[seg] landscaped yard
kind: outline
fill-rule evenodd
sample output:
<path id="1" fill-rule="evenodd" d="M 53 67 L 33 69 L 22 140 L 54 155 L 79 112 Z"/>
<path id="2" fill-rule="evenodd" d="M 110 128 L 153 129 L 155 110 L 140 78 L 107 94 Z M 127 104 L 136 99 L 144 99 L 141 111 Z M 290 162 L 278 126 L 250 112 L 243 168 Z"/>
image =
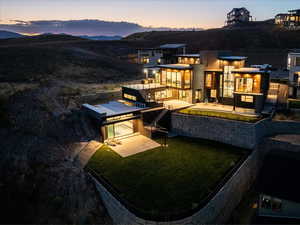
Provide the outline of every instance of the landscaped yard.
<path id="1" fill-rule="evenodd" d="M 191 109 L 187 108 L 189 109 L 184 109 L 178 112 L 185 114 L 203 116 L 214 117 L 226 119 L 235 120 L 239 121 L 250 122 L 254 123 L 261 119 L 255 116 L 249 116 L 238 114 L 227 112 L 212 111 L 208 110 L 196 109 Z"/>
<path id="2" fill-rule="evenodd" d="M 168 138 L 168 147 L 161 147 L 131 156 L 126 158 L 122 158 L 108 147 L 104 146 L 98 150 L 88 163 L 87 167 L 91 168 L 107 180 L 121 193 L 121 197 L 126 199 L 140 210 L 144 212 L 154 213 L 173 213 L 181 211 L 187 211 L 195 207 L 216 188 L 216 186 L 222 179 L 248 151 L 218 143 L 182 137 Z"/>

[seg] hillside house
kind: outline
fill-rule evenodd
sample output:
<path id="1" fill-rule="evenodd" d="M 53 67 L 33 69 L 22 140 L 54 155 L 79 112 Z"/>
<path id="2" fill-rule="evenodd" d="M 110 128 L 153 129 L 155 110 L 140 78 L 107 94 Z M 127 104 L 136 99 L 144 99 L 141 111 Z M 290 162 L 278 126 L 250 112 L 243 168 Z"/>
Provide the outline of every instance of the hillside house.
<path id="1" fill-rule="evenodd" d="M 136 105 L 147 107 L 151 107 L 161 105 L 166 101 L 171 100 L 177 100 L 186 102 L 190 104 L 194 104 L 198 102 L 211 102 L 238 107 L 250 108 L 254 110 L 258 113 L 262 111 L 267 94 L 269 85 L 269 73 L 267 69 L 257 68 L 249 68 L 245 67 L 245 62 L 248 57 L 238 56 L 232 56 L 229 52 L 211 51 L 203 51 L 198 54 L 185 54 L 177 55 L 177 63 L 173 64 L 162 64 L 157 66 L 159 69 L 154 78 L 146 79 L 142 84 L 124 85 L 122 88 L 122 95 L 124 100 L 129 101 Z"/>
<path id="2" fill-rule="evenodd" d="M 235 8 L 230 11 L 227 15 L 226 25 L 229 26 L 235 25 L 238 24 L 246 23 L 252 21 L 252 16 L 251 16 L 249 11 L 245 8 L 244 7 L 240 8 Z"/>
<path id="3" fill-rule="evenodd" d="M 300 27 L 300 9 L 295 9 L 297 10 L 291 10 L 286 14 L 279 14 L 275 16 L 275 24 L 276 24 L 289 29 L 299 29 Z"/>
<path id="4" fill-rule="evenodd" d="M 300 98 L 300 50 L 291 52 L 288 55 L 287 69 L 289 70 L 289 78 L 290 88 L 289 93 L 290 97 L 296 98 Z"/>

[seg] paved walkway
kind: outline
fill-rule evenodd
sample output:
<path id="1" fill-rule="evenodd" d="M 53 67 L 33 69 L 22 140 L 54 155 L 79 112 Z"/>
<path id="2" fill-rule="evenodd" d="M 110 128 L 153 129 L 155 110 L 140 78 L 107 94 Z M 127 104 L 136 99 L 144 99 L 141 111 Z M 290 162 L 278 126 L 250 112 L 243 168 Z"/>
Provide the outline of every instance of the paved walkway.
<path id="1" fill-rule="evenodd" d="M 295 145 L 299 145 L 300 147 L 300 135 L 296 135 L 296 134 L 294 135 L 291 134 L 287 135 L 275 135 L 277 136 L 270 138 L 277 141 L 285 142 Z"/>
<path id="2" fill-rule="evenodd" d="M 118 140 L 122 143 L 115 146 L 110 146 L 116 153 L 123 157 L 126 157 L 152 149 L 156 148 L 160 146 L 161 145 L 151 139 L 146 137 L 142 135 L 135 135 L 133 136 L 128 137 Z"/>
<path id="3" fill-rule="evenodd" d="M 77 156 L 77 158 L 76 158 L 82 168 L 84 168 L 88 162 L 89 160 L 93 155 L 102 145 L 102 143 L 95 141 L 90 141 L 86 146 L 86 147 L 81 150 Z"/>

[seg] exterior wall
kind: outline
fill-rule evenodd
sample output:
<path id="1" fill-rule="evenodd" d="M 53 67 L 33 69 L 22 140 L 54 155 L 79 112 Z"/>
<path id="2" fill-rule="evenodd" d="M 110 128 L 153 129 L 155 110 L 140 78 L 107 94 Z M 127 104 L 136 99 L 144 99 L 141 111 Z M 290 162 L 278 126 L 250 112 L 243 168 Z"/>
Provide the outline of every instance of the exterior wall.
<path id="1" fill-rule="evenodd" d="M 256 123 L 249 123 L 243 122 L 210 117 L 199 116 L 189 115 L 177 113 L 173 113 L 171 118 L 172 126 L 172 132 L 184 136 L 206 139 L 232 145 L 235 146 L 249 149 L 253 149 L 261 142 L 262 138 L 266 136 L 270 136 L 278 134 L 300 134 L 300 122 L 286 121 L 271 121 L 270 119 L 266 119 L 259 121 Z"/>
<path id="2" fill-rule="evenodd" d="M 201 94 L 200 101 L 204 101 L 204 81 L 205 78 L 204 67 L 203 65 L 193 65 L 193 69 L 192 84 L 192 102 L 190 103 L 195 103 L 195 94 L 196 90 L 199 90 Z"/>
<path id="3" fill-rule="evenodd" d="M 130 211 L 116 198 L 105 188 L 106 187 L 94 178 L 95 185 L 99 193 L 99 196 L 102 200 L 108 212 L 112 219 L 114 224 L 127 224 L 138 225 L 143 224 L 156 225 L 158 224 L 163 225 L 208 224 L 213 223 L 213 224 L 226 222 L 229 218 L 233 210 L 240 202 L 245 192 L 249 189 L 256 178 L 261 165 L 264 154 L 264 152 L 257 149 L 249 156 L 233 175 L 210 201 L 202 209 L 190 216 L 179 220 L 164 222 L 160 222 L 148 220 L 138 217 L 134 213 Z"/>

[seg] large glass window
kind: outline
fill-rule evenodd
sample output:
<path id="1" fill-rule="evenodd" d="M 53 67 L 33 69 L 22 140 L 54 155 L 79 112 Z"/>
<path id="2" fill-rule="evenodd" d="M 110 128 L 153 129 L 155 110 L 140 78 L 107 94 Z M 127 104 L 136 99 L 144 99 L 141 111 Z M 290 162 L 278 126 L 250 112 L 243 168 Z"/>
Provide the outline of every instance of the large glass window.
<path id="1" fill-rule="evenodd" d="M 239 92 L 252 93 L 260 93 L 261 89 L 260 87 L 261 85 L 261 75 L 257 74 L 257 75 L 241 74 L 243 75 L 237 74 L 236 77 L 236 84 L 235 91 Z"/>
<path id="2" fill-rule="evenodd" d="M 164 69 L 161 73 L 161 83 L 162 85 L 166 85 L 166 81 L 167 73 Z"/>
<path id="3" fill-rule="evenodd" d="M 171 86 L 172 82 L 172 75 L 171 71 L 167 71 L 167 86 Z"/>
<path id="4" fill-rule="evenodd" d="M 224 69 L 224 82 L 223 97 L 233 98 L 234 84 L 234 75 L 232 74 L 232 70 L 235 68 L 232 66 L 225 66 Z"/>
<path id="5" fill-rule="evenodd" d="M 185 70 L 184 73 L 184 88 L 191 88 L 191 71 L 189 70 Z"/>
<path id="6" fill-rule="evenodd" d="M 212 86 L 212 74 L 206 74 L 205 85 L 206 88 L 211 88 Z"/>
<path id="7" fill-rule="evenodd" d="M 172 72 L 172 85 L 170 86 L 174 87 L 177 87 L 177 72 Z"/>

